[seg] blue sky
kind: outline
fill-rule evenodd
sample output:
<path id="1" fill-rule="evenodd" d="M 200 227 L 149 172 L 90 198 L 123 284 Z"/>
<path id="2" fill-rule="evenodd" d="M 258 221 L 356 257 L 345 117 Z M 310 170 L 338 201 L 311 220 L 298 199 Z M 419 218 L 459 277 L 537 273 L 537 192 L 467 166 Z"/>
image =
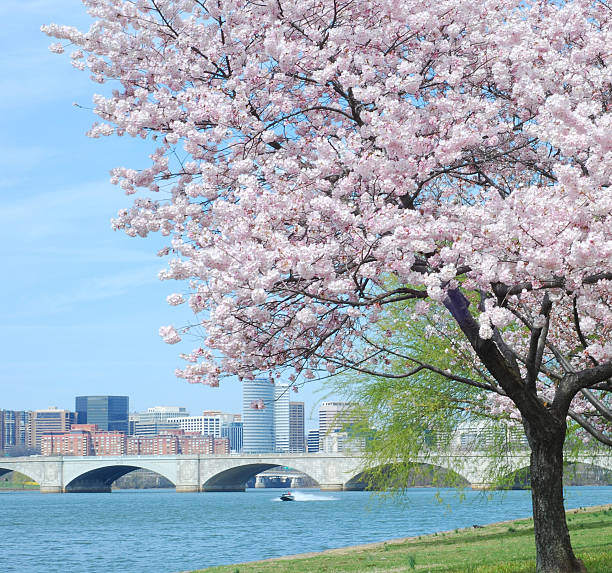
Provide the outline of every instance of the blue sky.
<path id="1" fill-rule="evenodd" d="M 75 395 L 100 394 L 130 395 L 130 410 L 139 411 L 155 405 L 186 406 L 194 415 L 207 408 L 241 412 L 241 388 L 238 382 L 225 381 L 219 389 L 189 384 L 174 377 L 174 369 L 181 364 L 178 347 L 165 345 L 157 334 L 160 325 L 187 323 L 190 318 L 187 307 L 169 307 L 164 300 L 169 293 L 182 291 L 179 284 L 158 281 L 157 274 L 164 264 L 155 254 L 162 244 L 161 238 L 135 239 L 111 230 L 110 221 L 119 208 L 130 205 L 130 199 L 109 182 L 109 170 L 116 166 L 143 167 L 148 165 L 148 144 L 125 138 L 88 139 L 85 134 L 96 116 L 72 103 L 91 108 L 92 93 L 101 88 L 89 81 L 87 73 L 73 69 L 66 54 L 59 56 L 47 50 L 52 40 L 40 32 L 40 26 L 49 22 L 87 27 L 90 21 L 79 0 L 1 0 L 0 16 L 5 24 L 0 40 L 0 243 L 2 247 L 0 342 L 0 409 L 37 409 L 52 406 L 73 409 Z M 307 416 L 324 396 L 313 384 L 291 398 L 306 401 Z M 306 426 L 316 427 L 314 418 Z"/>

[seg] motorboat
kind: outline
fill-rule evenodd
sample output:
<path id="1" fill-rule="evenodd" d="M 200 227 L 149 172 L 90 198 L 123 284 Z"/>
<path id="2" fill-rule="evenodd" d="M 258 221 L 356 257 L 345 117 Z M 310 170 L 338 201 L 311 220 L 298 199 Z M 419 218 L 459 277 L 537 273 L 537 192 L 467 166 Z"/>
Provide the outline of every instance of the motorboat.
<path id="1" fill-rule="evenodd" d="M 287 491 L 280 496 L 280 500 L 285 501 L 295 501 L 295 498 L 293 494 L 289 491 Z"/>

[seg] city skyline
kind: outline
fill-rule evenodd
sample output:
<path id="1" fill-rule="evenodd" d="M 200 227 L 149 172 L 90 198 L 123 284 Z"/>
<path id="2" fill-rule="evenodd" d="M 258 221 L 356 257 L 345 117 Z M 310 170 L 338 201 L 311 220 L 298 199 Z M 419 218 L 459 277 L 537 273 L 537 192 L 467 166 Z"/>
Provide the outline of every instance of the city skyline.
<path id="1" fill-rule="evenodd" d="M 0 239 L 4 247 L 4 273 L 10 280 L 1 281 L 0 294 L 5 302 L 0 333 L 0 407 L 12 410 L 31 410 L 53 407 L 72 410 L 75 395 L 130 395 L 131 410 L 140 411 L 155 405 L 182 405 L 193 411 L 240 409 L 242 391 L 238 380 L 223 380 L 219 389 L 189 384 L 174 377 L 174 370 L 183 365 L 178 353 L 191 350 L 193 339 L 176 346 L 165 345 L 157 333 L 161 325 L 192 323 L 193 317 L 186 308 L 168 306 L 166 296 L 186 289 L 179 283 L 158 281 L 157 274 L 166 265 L 155 253 L 165 244 L 159 237 L 133 238 L 112 231 L 110 221 L 120 208 L 129 207 L 132 200 L 109 182 L 109 170 L 121 165 L 147 166 L 148 144 L 131 138 L 89 139 L 84 135 L 96 118 L 90 111 L 93 92 L 108 90 L 108 86 L 94 86 L 86 74 L 72 69 L 68 61 L 51 53 L 48 47 L 52 40 L 40 32 L 40 26 L 53 22 L 86 28 L 91 23 L 79 1 L 61 0 L 52 3 L 7 0 L 0 5 L 0 14 L 11 24 L 0 39 L 0 64 L 3 70 L 0 104 L 4 112 L 0 122 L 0 188 L 4 195 L 0 213 Z M 305 402 L 306 427 L 316 426 L 316 403 L 327 397 L 311 382 L 292 398 Z"/>
<path id="2" fill-rule="evenodd" d="M 205 408 L 201 410 L 192 410 L 188 406 L 176 404 L 161 404 L 149 405 L 142 408 L 136 409 L 132 407 L 131 397 L 128 396 L 130 405 L 128 412 L 130 416 L 150 413 L 159 409 L 171 408 L 182 411 L 180 415 L 192 417 L 206 415 L 212 415 L 212 413 L 219 413 L 227 416 L 235 415 L 242 416 L 244 412 L 243 407 L 244 400 L 242 394 L 240 398 L 241 403 L 241 407 L 234 410 L 231 409 L 227 410 Z M 4 403 L 0 403 L 0 411 L 22 412 L 48 411 L 55 410 L 61 411 L 63 410 L 76 413 L 75 400 L 78 396 L 74 396 L 72 402 L 72 406 L 68 405 L 66 407 L 55 404 L 47 405 L 37 405 L 31 408 L 15 407 L 11 407 Z M 314 405 L 310 417 L 304 416 L 304 420 L 310 420 L 313 429 L 318 429 L 320 421 L 319 406 L 326 402 L 321 402 Z M 292 405 L 297 404 L 303 404 L 303 401 L 288 400 L 288 404 Z M 305 423 L 305 432 L 309 429 Z"/>
<path id="3" fill-rule="evenodd" d="M 140 412 L 129 412 L 129 396 L 76 396 L 74 410 L 53 408 L 27 411 L 14 411 L 0 408 L 0 453 L 21 450 L 11 455 L 29 455 L 40 453 L 42 439 L 47 433 L 56 437 L 47 439 L 43 454 L 68 452 L 84 451 L 82 439 L 74 435 L 82 430 L 102 435 L 133 436 L 152 438 L 176 432 L 229 439 L 228 446 L 232 452 L 258 453 L 277 452 L 285 453 L 309 451 L 340 452 L 349 444 L 349 449 L 363 449 L 365 443 L 362 439 L 354 440 L 344 426 L 353 422 L 353 416 L 350 412 L 354 403 L 346 402 L 323 402 L 319 410 L 319 424 L 317 430 L 306 429 L 304 422 L 304 402 L 289 401 L 288 385 L 271 385 L 267 379 L 259 378 L 244 384 L 242 413 L 204 410 L 201 416 L 193 416 L 182 406 L 154 406 Z M 311 443 L 312 434 L 317 435 L 317 444 Z M 89 451 L 91 445 L 84 448 Z"/>

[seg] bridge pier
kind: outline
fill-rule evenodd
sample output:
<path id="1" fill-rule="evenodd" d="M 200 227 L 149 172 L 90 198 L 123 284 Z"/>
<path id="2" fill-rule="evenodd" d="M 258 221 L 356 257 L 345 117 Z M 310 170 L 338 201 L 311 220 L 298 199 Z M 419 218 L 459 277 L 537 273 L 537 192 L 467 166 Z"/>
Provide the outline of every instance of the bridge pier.
<path id="1" fill-rule="evenodd" d="M 175 487 L 177 493 L 193 493 L 200 492 L 200 488 L 198 485 L 188 484 L 177 484 Z"/>
<path id="2" fill-rule="evenodd" d="M 498 489 L 498 486 L 494 483 L 483 482 L 481 483 L 471 483 L 470 486 L 472 490 L 494 490 Z"/>
<path id="3" fill-rule="evenodd" d="M 320 490 L 323 491 L 343 491 L 344 489 L 344 484 L 340 483 L 325 484 L 321 483 L 320 486 Z"/>
<path id="4" fill-rule="evenodd" d="M 86 486 L 66 488 L 64 489 L 64 493 L 111 493 L 112 489 L 110 485 L 109 486 L 103 485 L 96 485 L 92 486 Z"/>
<path id="5" fill-rule="evenodd" d="M 344 491 L 364 491 L 366 486 L 362 483 L 358 482 L 352 484 L 348 483 L 344 485 L 343 490 Z"/>
<path id="6" fill-rule="evenodd" d="M 200 490 L 204 492 L 245 492 L 246 488 L 245 484 L 215 484 L 213 485 L 203 485 Z"/>
<path id="7" fill-rule="evenodd" d="M 62 486 L 54 485 L 49 486 L 47 485 L 42 485 L 41 483 L 40 488 L 40 493 L 47 494 L 49 494 L 64 493 L 64 489 Z"/>

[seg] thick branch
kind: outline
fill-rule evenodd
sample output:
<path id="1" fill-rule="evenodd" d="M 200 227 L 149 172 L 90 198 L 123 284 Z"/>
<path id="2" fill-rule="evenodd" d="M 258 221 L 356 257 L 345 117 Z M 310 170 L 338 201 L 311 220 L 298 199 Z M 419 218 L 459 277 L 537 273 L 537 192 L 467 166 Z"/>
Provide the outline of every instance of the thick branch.
<path id="1" fill-rule="evenodd" d="M 525 282 L 510 286 L 502 283 L 496 283 L 492 284 L 492 289 L 501 304 L 508 296 L 520 294 L 524 290 L 528 291 L 537 290 L 542 290 L 554 288 L 564 288 L 566 283 L 565 277 L 558 277 L 547 281 L 543 281 L 536 287 L 530 282 Z M 602 280 L 612 280 L 612 272 L 603 272 L 587 276 L 582 280 L 582 284 L 587 285 L 592 285 Z"/>
<path id="2" fill-rule="evenodd" d="M 612 377 L 612 361 L 607 362 L 591 368 L 584 369 L 576 373 L 578 379 L 577 382 L 578 386 L 577 390 L 593 387 L 595 385 L 606 381 Z"/>
<path id="3" fill-rule="evenodd" d="M 528 419 L 531 426 L 545 432 L 551 420 L 551 414 L 538 398 L 535 392 L 528 391 L 522 383 L 520 375 L 506 359 L 496 344 L 491 340 L 485 340 L 479 336 L 479 325 L 469 311 L 469 300 L 457 289 L 449 289 L 443 302 L 472 346 L 477 355 L 504 391 L 514 402 L 524 418 Z"/>
<path id="4" fill-rule="evenodd" d="M 527 371 L 527 386 L 535 392 L 536 382 L 540 368 L 549 328 L 550 314 L 552 307 L 552 303 L 547 293 L 545 295 L 541 305 L 540 315 L 544 317 L 545 321 L 543 326 L 539 328 L 535 327 L 531 330 L 530 345 L 526 363 Z"/>
<path id="5" fill-rule="evenodd" d="M 583 333 L 580 325 L 580 321 L 577 306 L 577 298 L 578 297 L 574 296 L 573 301 L 573 311 L 574 325 L 580 341 L 583 348 L 585 349 L 588 347 L 588 343 Z M 589 358 L 594 365 L 598 364 L 597 360 L 589 354 Z"/>
<path id="6" fill-rule="evenodd" d="M 469 311 L 469 300 L 457 289 L 450 289 L 443 302 L 457 323 L 478 356 L 489 371 L 510 397 L 519 389 L 520 379 L 520 374 L 510 366 L 495 343 L 491 340 L 486 340 L 480 337 L 479 332 L 480 327 Z"/>
<path id="7" fill-rule="evenodd" d="M 553 412 L 559 417 L 565 418 L 570 407 L 571 402 L 579 391 L 583 389 L 608 379 L 612 374 L 612 361 L 595 367 L 584 369 L 578 372 L 567 374 L 558 386 L 555 395 L 552 407 Z"/>

